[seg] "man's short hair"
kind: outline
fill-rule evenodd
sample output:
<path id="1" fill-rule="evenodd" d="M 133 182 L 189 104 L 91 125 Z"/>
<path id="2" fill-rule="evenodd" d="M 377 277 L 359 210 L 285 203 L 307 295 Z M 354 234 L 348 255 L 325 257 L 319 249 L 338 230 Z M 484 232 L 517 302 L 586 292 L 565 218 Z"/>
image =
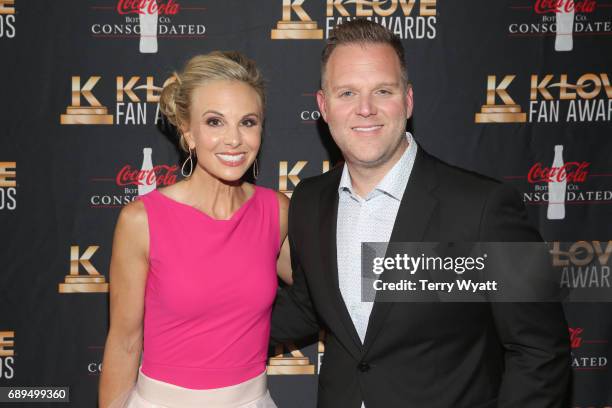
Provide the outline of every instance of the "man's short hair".
<path id="1" fill-rule="evenodd" d="M 408 87 L 408 75 L 404 55 L 404 49 L 401 41 L 399 37 L 383 26 L 369 20 L 360 18 L 336 25 L 328 39 L 322 53 L 321 62 L 321 84 L 323 87 L 325 74 L 326 65 L 332 53 L 337 46 L 342 45 L 386 44 L 392 47 L 398 57 L 400 65 L 403 84 Z"/>

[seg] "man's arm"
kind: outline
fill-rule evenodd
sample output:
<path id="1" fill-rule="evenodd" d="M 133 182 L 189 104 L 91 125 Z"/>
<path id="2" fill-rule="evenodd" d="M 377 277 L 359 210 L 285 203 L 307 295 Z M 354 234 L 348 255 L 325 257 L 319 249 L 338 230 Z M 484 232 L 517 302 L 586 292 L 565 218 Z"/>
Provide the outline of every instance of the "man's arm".
<path id="1" fill-rule="evenodd" d="M 567 324 L 561 304 L 553 302 L 543 303 L 492 303 L 491 305 L 499 337 L 505 349 L 505 369 L 499 395 L 498 408 L 517 408 L 568 407 L 571 371 L 570 364 L 570 348 Z M 490 194 L 484 210 L 480 230 L 480 240 L 484 242 L 537 242 L 542 240 L 540 235 L 529 223 L 525 208 L 518 194 L 509 186 L 501 185 Z"/>
<path id="2" fill-rule="evenodd" d="M 296 188 L 292 196 L 289 211 L 289 219 L 288 236 L 290 248 L 293 279 L 293 284 L 278 290 L 272 316 L 271 337 L 274 343 L 282 343 L 301 339 L 319 333 L 319 324 L 310 295 L 305 273 L 300 262 L 300 252 L 299 245 L 303 239 L 314 239 L 314 237 L 301 237 L 300 230 L 301 220 L 308 222 L 315 222 L 316 220 L 309 219 L 309 214 L 303 210 L 308 207 L 304 201 L 307 196 L 302 193 L 305 183 L 303 180 Z"/>

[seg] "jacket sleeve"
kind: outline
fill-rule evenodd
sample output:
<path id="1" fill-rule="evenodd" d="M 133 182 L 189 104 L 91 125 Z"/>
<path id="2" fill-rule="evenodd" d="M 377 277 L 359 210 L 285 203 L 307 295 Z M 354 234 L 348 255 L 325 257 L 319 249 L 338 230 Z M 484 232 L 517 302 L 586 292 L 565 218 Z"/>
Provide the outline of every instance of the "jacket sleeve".
<path id="1" fill-rule="evenodd" d="M 304 223 L 312 222 L 312 217 L 307 210 L 309 206 L 305 200 L 309 197 L 303 193 L 306 180 L 299 183 L 293 193 L 289 210 L 289 220 L 288 235 L 290 243 L 291 261 L 293 280 L 293 284 L 278 290 L 272 314 L 271 336 L 273 343 L 281 343 L 298 340 L 318 333 L 319 329 L 318 319 L 310 295 L 307 278 L 307 273 L 303 268 L 300 259 L 300 252 L 299 243 L 308 238 L 301 236 L 304 229 Z"/>
<path id="2" fill-rule="evenodd" d="M 498 302 L 491 305 L 498 334 L 505 350 L 505 367 L 498 399 L 498 408 L 517 408 L 568 407 L 571 372 L 569 334 L 567 324 L 561 304 L 556 302 L 504 303 Z M 517 192 L 503 183 L 490 193 L 482 215 L 480 230 L 480 240 L 484 242 L 535 242 L 542 241 L 540 234 L 529 224 L 525 208 Z"/>

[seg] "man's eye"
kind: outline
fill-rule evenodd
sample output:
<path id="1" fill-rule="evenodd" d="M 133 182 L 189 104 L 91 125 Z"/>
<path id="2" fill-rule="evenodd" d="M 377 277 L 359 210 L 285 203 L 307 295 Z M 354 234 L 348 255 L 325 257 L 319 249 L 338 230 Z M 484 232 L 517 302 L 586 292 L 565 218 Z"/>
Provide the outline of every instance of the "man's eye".
<path id="1" fill-rule="evenodd" d="M 351 91 L 344 91 L 339 95 L 342 97 L 348 97 L 353 95 L 353 92 Z"/>
<path id="2" fill-rule="evenodd" d="M 211 118 L 206 121 L 207 125 L 215 127 L 219 126 L 223 123 L 217 118 Z"/>
<path id="3" fill-rule="evenodd" d="M 391 94 L 391 91 L 390 91 L 386 89 L 381 89 L 377 92 L 380 94 L 387 95 Z"/>

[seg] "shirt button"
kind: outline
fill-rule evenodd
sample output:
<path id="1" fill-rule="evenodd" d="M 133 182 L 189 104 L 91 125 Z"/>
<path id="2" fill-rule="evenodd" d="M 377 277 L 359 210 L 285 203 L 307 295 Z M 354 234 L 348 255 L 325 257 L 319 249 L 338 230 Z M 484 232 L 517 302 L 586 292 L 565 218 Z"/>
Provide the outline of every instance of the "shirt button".
<path id="1" fill-rule="evenodd" d="M 369 371 L 370 367 L 370 365 L 368 363 L 364 362 L 360 362 L 357 367 L 361 372 L 365 372 Z"/>

